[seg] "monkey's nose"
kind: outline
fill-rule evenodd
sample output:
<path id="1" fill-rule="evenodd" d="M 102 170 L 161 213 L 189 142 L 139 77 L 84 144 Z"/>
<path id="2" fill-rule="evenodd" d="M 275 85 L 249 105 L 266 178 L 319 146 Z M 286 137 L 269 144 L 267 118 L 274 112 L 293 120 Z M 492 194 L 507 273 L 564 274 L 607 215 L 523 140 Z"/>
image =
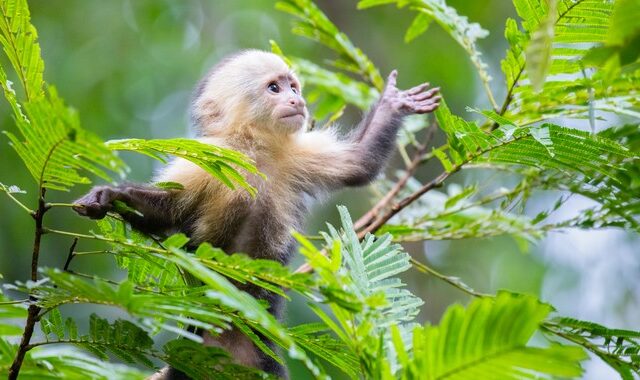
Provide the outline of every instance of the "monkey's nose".
<path id="1" fill-rule="evenodd" d="M 292 98 L 289 99 L 289 104 L 294 106 L 298 104 L 298 100 L 292 97 Z"/>

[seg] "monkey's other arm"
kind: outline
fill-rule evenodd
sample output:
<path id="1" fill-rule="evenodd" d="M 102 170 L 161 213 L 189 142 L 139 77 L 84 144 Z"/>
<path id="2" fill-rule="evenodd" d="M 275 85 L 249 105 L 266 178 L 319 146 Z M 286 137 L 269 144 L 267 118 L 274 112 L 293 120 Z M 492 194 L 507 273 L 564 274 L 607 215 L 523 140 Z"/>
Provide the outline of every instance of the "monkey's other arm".
<path id="1" fill-rule="evenodd" d="M 367 184 L 375 179 L 386 163 L 393 150 L 398 130 L 404 117 L 413 114 L 423 114 L 433 112 L 439 105 L 438 88 L 429 89 L 429 83 L 424 83 L 405 91 L 399 90 L 396 86 L 397 71 L 393 70 L 388 77 L 386 87 L 378 101 L 360 123 L 350 138 L 351 142 L 355 145 L 355 150 L 351 156 L 357 170 L 346 171 L 343 181 L 346 186 L 358 186 Z"/>
<path id="2" fill-rule="evenodd" d="M 147 185 L 132 185 L 108 186 L 97 186 L 84 196 L 75 202 L 74 210 L 79 214 L 94 219 L 102 219 L 109 211 L 115 211 L 114 201 L 121 201 L 138 212 L 121 212 L 121 216 L 136 229 L 148 233 L 157 233 L 168 229 L 177 226 L 179 222 L 175 198 L 176 191 L 158 189 Z"/>

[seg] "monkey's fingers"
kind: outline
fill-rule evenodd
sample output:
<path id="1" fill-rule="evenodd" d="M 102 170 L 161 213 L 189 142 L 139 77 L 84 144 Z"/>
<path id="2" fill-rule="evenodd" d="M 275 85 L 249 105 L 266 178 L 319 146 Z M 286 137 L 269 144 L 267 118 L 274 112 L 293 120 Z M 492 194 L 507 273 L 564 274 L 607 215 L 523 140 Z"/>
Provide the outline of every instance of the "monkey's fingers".
<path id="1" fill-rule="evenodd" d="M 440 88 L 438 86 L 427 91 L 411 96 L 412 100 L 419 102 L 428 99 L 432 98 L 439 93 Z"/>
<path id="2" fill-rule="evenodd" d="M 392 70 L 387 79 L 386 88 L 395 88 L 397 83 L 397 79 L 398 73 L 396 69 Z"/>
<path id="3" fill-rule="evenodd" d="M 438 108 L 439 104 L 440 97 L 439 96 L 432 99 L 429 99 L 422 102 L 416 104 L 414 109 L 415 113 L 422 114 L 432 112 L 436 109 Z"/>
<path id="4" fill-rule="evenodd" d="M 96 202 L 90 203 L 80 203 L 73 207 L 74 211 L 76 211 L 79 215 L 91 218 L 92 219 L 101 219 L 105 217 L 107 213 L 111 208 L 104 205 Z"/>
<path id="5" fill-rule="evenodd" d="M 414 95 L 418 94 L 422 92 L 430 86 L 430 82 L 426 82 L 405 91 L 409 95 Z"/>
<path id="6" fill-rule="evenodd" d="M 92 219 L 101 219 L 106 216 L 107 212 L 111 211 L 113 207 L 112 202 L 114 199 L 114 192 L 108 187 L 95 187 L 86 195 L 75 202 L 76 206 L 72 207 L 79 215 L 86 216 Z"/>

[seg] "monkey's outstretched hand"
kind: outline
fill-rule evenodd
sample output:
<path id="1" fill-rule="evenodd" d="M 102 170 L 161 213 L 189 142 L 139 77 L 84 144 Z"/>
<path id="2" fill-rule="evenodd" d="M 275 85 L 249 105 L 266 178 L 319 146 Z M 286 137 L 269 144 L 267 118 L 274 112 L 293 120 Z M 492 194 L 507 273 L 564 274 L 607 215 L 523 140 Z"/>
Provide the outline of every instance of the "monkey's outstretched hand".
<path id="1" fill-rule="evenodd" d="M 380 100 L 381 103 L 384 103 L 391 107 L 392 110 L 402 115 L 419 114 L 423 114 L 433 112 L 439 105 L 440 96 L 438 96 L 439 91 L 439 87 L 429 88 L 430 83 L 424 83 L 407 90 L 401 91 L 396 87 L 397 71 L 393 70 L 388 77 L 386 86 Z"/>

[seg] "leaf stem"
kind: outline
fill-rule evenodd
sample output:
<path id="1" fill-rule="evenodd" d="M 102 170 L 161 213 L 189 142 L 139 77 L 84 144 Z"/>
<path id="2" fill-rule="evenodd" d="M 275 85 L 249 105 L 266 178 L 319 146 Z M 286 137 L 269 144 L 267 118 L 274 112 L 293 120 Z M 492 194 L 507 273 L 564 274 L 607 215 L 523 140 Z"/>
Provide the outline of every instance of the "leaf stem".
<path id="1" fill-rule="evenodd" d="M 429 274 L 443 281 L 444 281 L 462 291 L 474 297 L 493 297 L 493 295 L 488 294 L 475 291 L 470 287 L 451 277 L 438 272 L 425 264 L 418 261 L 411 257 L 410 261 L 418 271 Z"/>
<path id="2" fill-rule="evenodd" d="M 8 197 L 20 207 L 27 212 L 33 217 L 35 215 L 35 211 L 31 209 L 21 202 L 10 193 L 7 190 L 6 194 Z"/>
<path id="3" fill-rule="evenodd" d="M 104 237 L 96 235 L 91 235 L 73 232 L 53 229 L 48 228 L 44 228 L 44 232 L 48 233 L 52 233 L 65 236 L 69 236 L 76 237 L 82 239 L 88 239 L 108 242 L 124 246 L 135 248 L 139 248 L 140 246 L 135 244 Z M 151 246 L 145 246 L 144 248 L 149 251 L 157 253 L 166 254 L 170 253 L 169 251 Z"/>
<path id="4" fill-rule="evenodd" d="M 82 205 L 71 203 L 47 203 L 47 206 L 50 207 L 83 207 Z"/>
<path id="5" fill-rule="evenodd" d="M 20 300 L 8 301 L 0 302 L 0 305 L 8 305 L 17 304 L 21 304 L 25 303 L 29 301 L 29 299 L 24 299 Z"/>

